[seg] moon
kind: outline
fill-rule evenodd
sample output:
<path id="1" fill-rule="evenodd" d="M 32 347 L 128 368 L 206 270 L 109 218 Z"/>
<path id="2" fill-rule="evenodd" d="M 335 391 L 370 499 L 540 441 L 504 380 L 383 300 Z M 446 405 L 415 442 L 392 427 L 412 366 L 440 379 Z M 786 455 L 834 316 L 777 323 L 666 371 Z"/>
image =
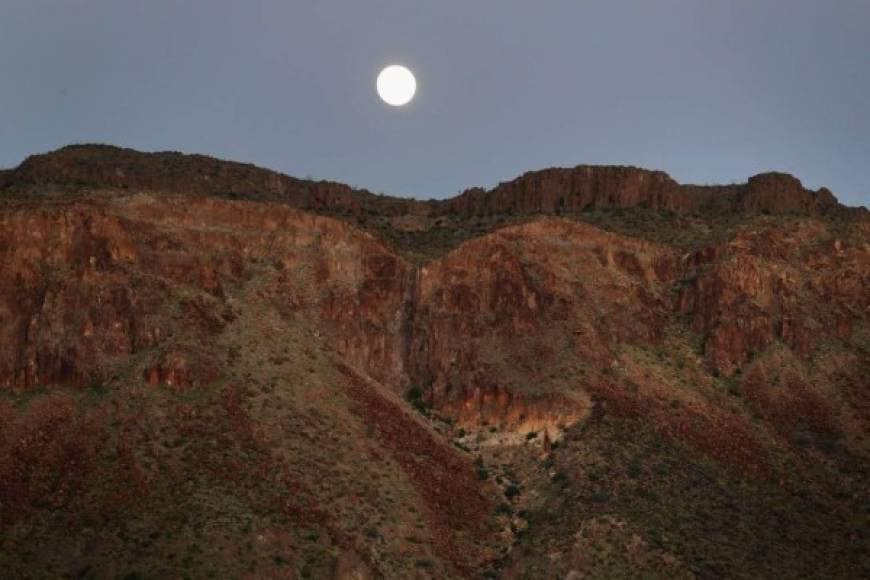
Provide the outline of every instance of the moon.
<path id="1" fill-rule="evenodd" d="M 410 102 L 414 96 L 416 91 L 416 81 L 412 72 L 406 67 L 399 65 L 392 65 L 383 69 L 378 76 L 376 85 L 378 94 L 383 101 L 389 105 L 396 107 L 402 106 Z"/>

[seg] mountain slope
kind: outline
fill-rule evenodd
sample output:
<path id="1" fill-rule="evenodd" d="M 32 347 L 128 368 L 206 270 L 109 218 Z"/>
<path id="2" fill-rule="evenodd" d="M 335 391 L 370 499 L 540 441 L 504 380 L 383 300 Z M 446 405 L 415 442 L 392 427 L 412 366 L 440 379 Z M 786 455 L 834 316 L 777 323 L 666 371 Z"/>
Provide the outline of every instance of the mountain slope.
<path id="1" fill-rule="evenodd" d="M 568 169 L 554 168 L 530 172 L 488 190 L 473 188 L 451 199 L 423 201 L 378 195 L 334 182 L 301 180 L 251 165 L 174 152 L 146 153 L 104 145 L 76 145 L 26 159 L 19 167 L 0 174 L 0 198 L 51 200 L 102 191 L 104 195 L 121 195 L 130 191 L 147 191 L 276 202 L 347 220 L 389 242 L 403 257 L 419 265 L 438 257 L 461 243 L 510 223 L 525 222 L 543 214 L 557 214 L 636 236 L 688 245 L 707 240 L 750 216 L 762 214 L 816 215 L 848 220 L 869 218 L 867 209 L 842 207 L 828 189 L 806 190 L 796 178 L 779 172 L 752 176 L 747 183 L 722 186 L 680 185 L 663 172 L 629 167 L 583 165 Z"/>
<path id="2" fill-rule="evenodd" d="M 560 169 L 524 176 L 518 183 L 437 203 L 374 198 L 347 188 L 303 212 L 287 206 L 313 204 L 308 183 L 272 192 L 263 170 L 196 157 L 75 148 L 29 162 L 6 176 L 0 219 L 0 567 L 15 577 L 411 577 L 864 577 L 870 571 L 868 461 L 870 438 L 870 225 L 861 211 L 841 210 L 783 177 L 698 193 L 660 174 L 625 168 Z M 278 202 L 226 200 L 224 186 L 244 197 L 286 196 Z M 190 178 L 211 165 L 221 185 Z M 133 180 L 126 171 L 139 160 L 147 167 Z M 702 209 L 667 204 L 702 198 Z M 567 191 L 578 201 L 550 206 Z M 126 181 L 107 182 L 119 167 Z"/>
<path id="3" fill-rule="evenodd" d="M 389 286 L 371 274 L 395 258 L 376 241 L 342 223 L 277 206 L 134 195 L 129 199 L 2 214 L 2 399 L 0 506 L 4 531 L 4 568 L 27 575 L 98 571 L 100 577 L 133 572 L 161 576 L 188 572 L 283 577 L 291 568 L 318 578 L 350 562 L 373 577 L 410 575 L 418 567 L 451 576 L 482 568 L 493 550 L 483 535 L 492 516 L 471 462 L 384 386 L 349 369 L 358 348 L 376 352 L 383 333 L 367 327 L 382 322 L 380 312 L 364 298 Z M 356 316 L 368 342 L 332 350 L 322 341 L 335 297 L 358 293 L 360 311 L 344 309 L 348 324 Z M 366 357 L 373 363 L 384 360 L 385 348 Z"/>

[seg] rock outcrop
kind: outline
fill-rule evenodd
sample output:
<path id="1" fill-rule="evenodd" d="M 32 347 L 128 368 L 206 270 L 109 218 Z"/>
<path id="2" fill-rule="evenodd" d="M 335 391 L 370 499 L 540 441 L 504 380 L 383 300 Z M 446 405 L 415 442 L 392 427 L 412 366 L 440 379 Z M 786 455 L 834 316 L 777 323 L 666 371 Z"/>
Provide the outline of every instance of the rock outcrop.
<path id="1" fill-rule="evenodd" d="M 644 207 L 677 211 L 687 211 L 694 209 L 690 197 L 682 192 L 678 183 L 663 172 L 645 170 L 632 167 L 610 166 L 580 166 L 570 169 L 556 168 L 530 172 L 512 181 L 500 184 L 492 190 L 472 189 L 451 200 L 446 200 L 447 211 L 457 212 L 469 215 L 508 213 L 524 214 L 553 213 L 557 211 L 578 211 L 589 208 L 623 208 Z"/>
<path id="2" fill-rule="evenodd" d="M 624 166 L 581 166 L 569 169 L 556 168 L 530 172 L 512 181 L 500 184 L 492 190 L 472 189 L 455 198 L 443 201 L 447 212 L 471 216 L 499 214 L 549 214 L 597 209 L 629 209 L 638 208 L 670 211 L 682 214 L 696 214 L 708 212 L 735 212 L 810 215 L 848 215 L 857 213 L 839 205 L 831 192 L 824 187 L 817 191 L 808 190 L 793 176 L 781 173 L 765 173 L 751 177 L 746 184 L 723 186 L 680 185 L 665 173 Z"/>
<path id="3" fill-rule="evenodd" d="M 609 367 L 614 359 L 613 348 L 621 342 L 654 343 L 660 340 L 670 309 L 667 288 L 676 258 L 668 248 L 609 234 L 592 227 L 561 220 L 545 220 L 506 229 L 474 241 L 421 269 L 416 297 L 408 367 L 412 382 L 423 387 L 435 407 L 448 410 L 462 421 L 493 424 L 530 431 L 543 425 L 548 414 L 552 425 L 570 425 L 586 414 L 590 405 L 578 363 L 593 369 Z"/>
<path id="4" fill-rule="evenodd" d="M 742 232 L 730 240 L 698 251 L 684 258 L 687 270 L 679 299 L 681 312 L 692 316 L 694 330 L 705 335 L 705 353 L 712 368 L 728 376 L 775 341 L 782 341 L 800 356 L 807 357 L 826 340 L 847 340 L 857 323 L 865 320 L 870 310 L 870 296 L 867 291 L 867 265 L 870 261 L 870 247 L 867 243 L 867 223 L 859 223 L 850 227 L 845 236 L 839 237 L 819 221 L 801 221 L 787 228 L 774 227 Z"/>
<path id="5" fill-rule="evenodd" d="M 350 362 L 370 370 L 373 376 L 388 382 L 403 382 L 400 307 L 410 279 L 407 267 L 376 240 L 340 221 L 299 212 L 279 205 L 247 204 L 205 199 L 136 197 L 116 202 L 105 201 L 41 210 L 13 210 L 0 214 L 0 384 L 8 388 L 25 388 L 50 383 L 76 385 L 111 379 L 114 366 L 141 352 L 174 347 L 141 372 L 148 382 L 181 385 L 213 380 L 220 376 L 219 367 L 209 362 L 212 338 L 220 334 L 227 319 L 233 316 L 226 289 L 244 283 L 260 268 L 269 274 L 258 291 L 262 297 L 281 297 L 288 311 L 317 317 L 325 337 Z"/>
<path id="6" fill-rule="evenodd" d="M 776 213 L 789 213 L 803 215 L 825 214 L 836 211 L 838 204 L 834 196 L 828 189 L 824 188 L 814 191 L 805 189 L 798 179 L 788 174 L 771 172 L 757 175 L 751 177 L 745 187 L 740 188 L 737 197 L 737 209 L 742 211 Z"/>

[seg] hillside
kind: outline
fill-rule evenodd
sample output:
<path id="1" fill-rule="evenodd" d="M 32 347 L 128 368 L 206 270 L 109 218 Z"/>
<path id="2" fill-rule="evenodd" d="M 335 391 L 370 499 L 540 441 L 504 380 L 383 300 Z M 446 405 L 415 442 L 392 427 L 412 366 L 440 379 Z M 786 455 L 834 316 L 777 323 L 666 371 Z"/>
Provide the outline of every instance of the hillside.
<path id="1" fill-rule="evenodd" d="M 79 146 L 32 158 L 0 176 L 0 568 L 7 577 L 490 578 L 854 578 L 870 576 L 870 221 L 865 210 L 842 207 L 827 190 L 808 191 L 792 176 L 764 173 L 739 186 L 681 186 L 663 173 L 623 167 L 581 167 L 533 172 L 488 191 L 474 189 L 444 201 L 417 202 L 380 196 L 334 183 L 302 181 L 247 165 L 173 153 L 145 154 L 103 146 Z"/>
<path id="2" fill-rule="evenodd" d="M 508 224 L 525 222 L 547 214 L 568 217 L 631 235 L 689 246 L 728 231 L 736 222 L 756 215 L 813 215 L 840 220 L 869 219 L 867 209 L 843 207 L 825 187 L 817 191 L 806 190 L 798 179 L 783 173 L 765 173 L 750 178 L 747 183 L 722 186 L 680 185 L 663 172 L 616 166 L 583 166 L 532 171 L 489 190 L 474 187 L 451 199 L 422 201 L 379 195 L 339 183 L 298 179 L 251 165 L 174 152 L 146 153 L 104 145 L 76 145 L 26 159 L 20 166 L 0 174 L 0 199 L 31 200 L 68 199 L 97 191 L 116 196 L 134 190 L 281 203 L 296 208 L 344 219 L 384 239 L 410 262 L 421 264 L 438 257 L 463 242 Z"/>

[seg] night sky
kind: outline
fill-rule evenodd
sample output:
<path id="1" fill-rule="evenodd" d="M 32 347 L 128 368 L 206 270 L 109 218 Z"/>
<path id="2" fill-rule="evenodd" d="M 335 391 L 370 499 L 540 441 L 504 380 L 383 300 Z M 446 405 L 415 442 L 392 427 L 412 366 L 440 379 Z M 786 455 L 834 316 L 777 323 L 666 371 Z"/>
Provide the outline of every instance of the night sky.
<path id="1" fill-rule="evenodd" d="M 181 150 L 254 163 L 300 177 L 328 178 L 400 196 L 447 197 L 469 186 L 491 186 L 527 170 L 584 163 L 628 164 L 666 171 L 683 183 L 728 183 L 768 169 L 792 172 L 813 189 L 826 184 L 844 203 L 870 205 L 870 0 L 601 0 L 440 0 L 436 2 L 362 0 L 1 0 L 0 5 L 0 167 L 14 167 L 28 155 L 73 143 L 100 142 L 146 150 Z M 397 62 L 414 70 L 419 87 L 415 100 L 399 109 L 378 100 L 374 82 L 381 68 Z"/>

